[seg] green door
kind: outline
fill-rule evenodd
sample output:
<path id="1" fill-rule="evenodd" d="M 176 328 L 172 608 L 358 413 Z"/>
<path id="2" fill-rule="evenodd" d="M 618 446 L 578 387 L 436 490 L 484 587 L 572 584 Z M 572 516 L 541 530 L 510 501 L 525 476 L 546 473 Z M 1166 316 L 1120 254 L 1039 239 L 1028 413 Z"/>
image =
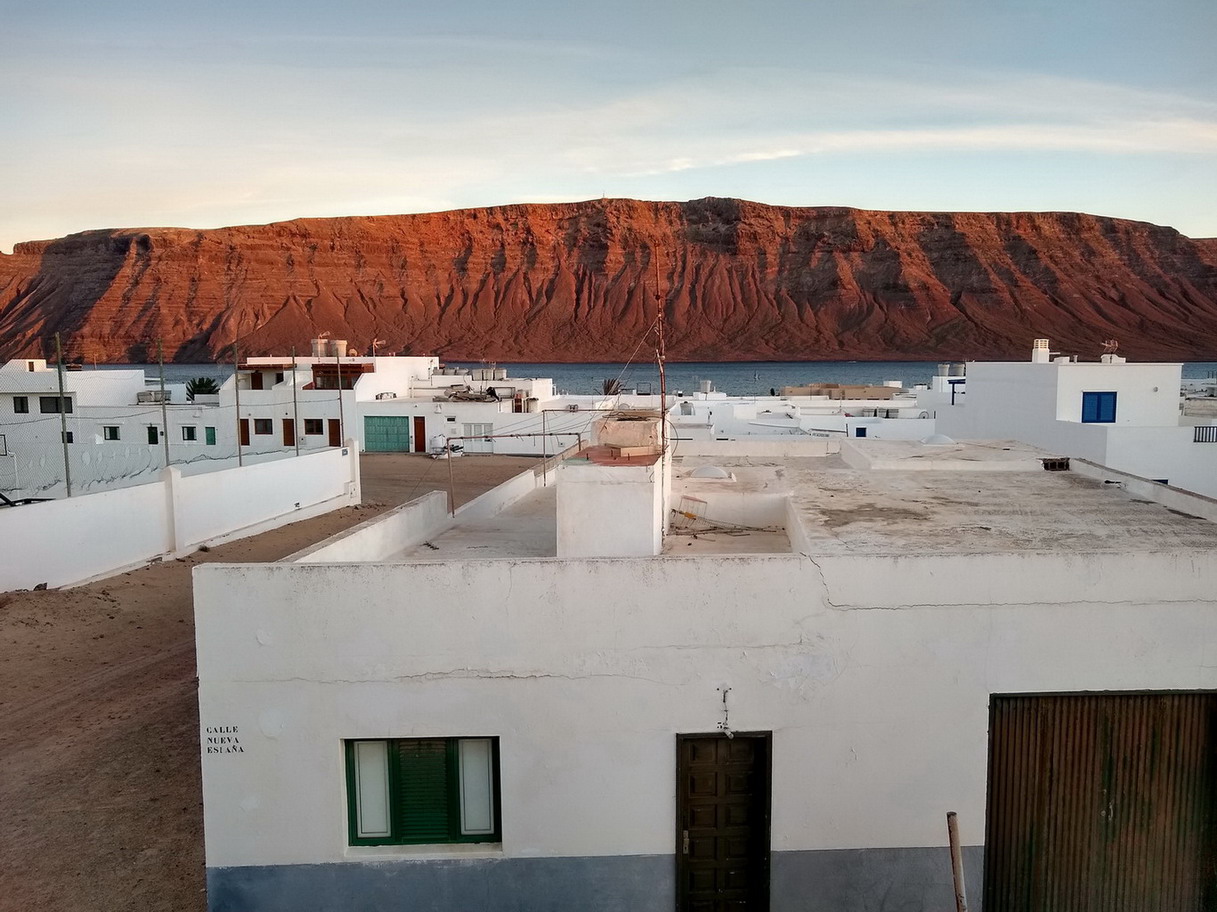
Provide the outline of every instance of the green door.
<path id="1" fill-rule="evenodd" d="M 409 417 L 378 416 L 365 416 L 364 450 L 368 452 L 408 452 L 410 447 Z"/>

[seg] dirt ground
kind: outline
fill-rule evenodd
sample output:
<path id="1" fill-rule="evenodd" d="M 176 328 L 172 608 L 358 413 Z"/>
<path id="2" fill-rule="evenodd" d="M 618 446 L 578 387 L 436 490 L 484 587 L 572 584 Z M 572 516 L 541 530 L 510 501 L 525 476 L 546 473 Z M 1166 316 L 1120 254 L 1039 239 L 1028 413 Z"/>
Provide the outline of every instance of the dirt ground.
<path id="1" fill-rule="evenodd" d="M 361 457 L 364 503 L 170 562 L 160 563 L 69 590 L 0 592 L 0 910 L 144 910 L 148 912 L 198 912 L 205 908 L 204 865 L 191 568 L 201 562 L 274 561 L 430 490 L 448 490 L 448 463 L 404 454 L 373 454 Z M 458 505 L 537 463 L 525 457 L 471 456 L 452 461 Z"/>

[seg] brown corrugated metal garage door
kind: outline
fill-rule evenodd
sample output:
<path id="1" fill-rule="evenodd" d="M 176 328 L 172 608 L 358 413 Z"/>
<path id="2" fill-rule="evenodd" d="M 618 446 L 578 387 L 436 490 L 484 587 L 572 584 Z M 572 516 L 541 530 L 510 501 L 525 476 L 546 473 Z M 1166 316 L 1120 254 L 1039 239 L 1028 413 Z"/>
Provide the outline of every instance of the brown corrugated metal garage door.
<path id="1" fill-rule="evenodd" d="M 994 696 L 991 700 L 989 782 L 985 860 L 984 912 L 1202 912 L 1217 909 L 1217 859 L 1214 852 L 1214 775 L 1217 763 L 1217 693 L 1095 693 L 1091 694 Z"/>

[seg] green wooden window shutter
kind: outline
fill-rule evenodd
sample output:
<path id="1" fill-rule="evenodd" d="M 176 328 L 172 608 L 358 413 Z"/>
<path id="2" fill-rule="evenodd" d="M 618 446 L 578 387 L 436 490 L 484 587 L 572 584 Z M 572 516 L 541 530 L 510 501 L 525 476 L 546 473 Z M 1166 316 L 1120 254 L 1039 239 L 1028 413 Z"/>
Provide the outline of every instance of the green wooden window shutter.
<path id="1" fill-rule="evenodd" d="M 448 742 L 444 739 L 406 740 L 397 742 L 398 814 L 400 822 L 400 836 L 403 842 L 435 843 L 448 841 L 451 837 L 450 809 L 452 804 L 449 793 L 451 777 L 448 772 L 452 761 Z"/>

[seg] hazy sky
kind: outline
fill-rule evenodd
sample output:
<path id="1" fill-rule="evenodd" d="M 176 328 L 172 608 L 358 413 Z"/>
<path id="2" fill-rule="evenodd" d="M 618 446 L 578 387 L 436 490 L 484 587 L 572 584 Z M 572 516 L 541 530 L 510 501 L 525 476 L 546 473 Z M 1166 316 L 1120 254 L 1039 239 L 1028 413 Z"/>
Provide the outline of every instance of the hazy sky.
<path id="1" fill-rule="evenodd" d="M 613 0 L 609 2 L 294 2 L 0 0 L 0 126 L 0 246 L 92 228 L 171 225 L 210 227 L 317 216 L 414 212 L 522 201 L 576 200 L 604 196 L 675 200 L 726 195 L 779 204 L 951 210 L 1078 210 L 1169 224 L 1192 236 L 1217 236 L 1217 0 Z"/>

